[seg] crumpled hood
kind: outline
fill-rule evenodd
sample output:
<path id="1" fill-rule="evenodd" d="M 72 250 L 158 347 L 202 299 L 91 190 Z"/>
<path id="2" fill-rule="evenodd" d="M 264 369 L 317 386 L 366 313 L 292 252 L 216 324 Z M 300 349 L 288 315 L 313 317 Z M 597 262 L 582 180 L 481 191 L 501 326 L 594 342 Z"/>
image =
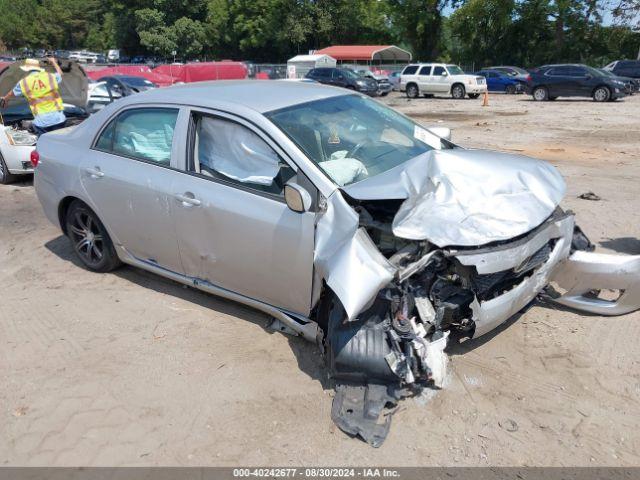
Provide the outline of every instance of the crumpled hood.
<path id="1" fill-rule="evenodd" d="M 392 227 L 395 236 L 413 240 L 427 240 L 439 247 L 452 246 L 477 246 L 500 240 L 507 240 L 526 233 L 539 225 L 551 215 L 563 197 L 566 189 L 564 181 L 558 171 L 546 162 L 519 155 L 479 150 L 454 149 L 433 150 L 372 178 L 348 186 L 343 189 L 351 197 L 362 200 L 405 199 L 394 218 Z"/>

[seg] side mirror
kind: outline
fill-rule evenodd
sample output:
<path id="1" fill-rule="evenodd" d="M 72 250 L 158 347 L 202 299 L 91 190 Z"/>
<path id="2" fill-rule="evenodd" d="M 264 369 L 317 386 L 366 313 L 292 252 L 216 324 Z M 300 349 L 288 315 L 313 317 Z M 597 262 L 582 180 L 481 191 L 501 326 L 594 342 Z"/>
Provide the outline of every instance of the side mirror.
<path id="1" fill-rule="evenodd" d="M 448 141 L 451 141 L 451 129 L 447 127 L 429 127 L 427 130 L 439 137 L 444 139 Z"/>
<path id="2" fill-rule="evenodd" d="M 585 74 L 585 78 L 588 80 L 592 79 L 593 78 L 591 74 Z"/>
<path id="3" fill-rule="evenodd" d="M 311 208 L 312 200 L 310 194 L 305 189 L 298 185 L 293 183 L 287 183 L 284 188 L 284 195 L 287 206 L 293 211 L 299 213 L 303 213 L 307 211 Z"/>
<path id="4" fill-rule="evenodd" d="M 448 76 L 448 73 L 445 71 L 440 75 L 444 76 Z"/>

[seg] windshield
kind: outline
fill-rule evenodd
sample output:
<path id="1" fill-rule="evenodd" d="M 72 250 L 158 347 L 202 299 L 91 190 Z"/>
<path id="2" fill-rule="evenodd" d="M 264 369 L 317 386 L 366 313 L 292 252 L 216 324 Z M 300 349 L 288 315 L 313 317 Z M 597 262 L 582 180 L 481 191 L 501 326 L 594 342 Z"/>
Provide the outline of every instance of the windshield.
<path id="1" fill-rule="evenodd" d="M 447 69 L 448 69 L 450 75 L 460 75 L 464 74 L 463 70 L 458 66 L 456 65 L 447 65 Z"/>
<path id="2" fill-rule="evenodd" d="M 352 70 L 345 69 L 339 71 L 348 78 L 353 79 L 357 79 L 361 77 L 354 72 Z"/>
<path id="3" fill-rule="evenodd" d="M 358 95 L 347 95 L 324 99 L 297 105 L 265 114 L 269 119 L 298 145 L 312 161 L 316 163 L 337 185 L 344 186 L 375 176 L 430 150 L 443 148 L 442 140 L 406 117 L 375 101 Z"/>
<path id="4" fill-rule="evenodd" d="M 152 82 L 144 78 L 138 77 L 120 77 L 122 82 L 129 86 L 136 87 L 153 87 L 154 85 Z"/>

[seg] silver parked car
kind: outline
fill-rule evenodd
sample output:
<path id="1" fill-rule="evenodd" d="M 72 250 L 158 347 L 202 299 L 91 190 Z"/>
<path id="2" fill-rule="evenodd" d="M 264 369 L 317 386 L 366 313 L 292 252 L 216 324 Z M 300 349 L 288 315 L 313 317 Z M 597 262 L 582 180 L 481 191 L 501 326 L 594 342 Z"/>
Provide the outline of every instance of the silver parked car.
<path id="1" fill-rule="evenodd" d="M 563 305 L 605 315 L 623 314 L 640 307 L 640 257 L 599 255 L 574 223 L 574 215 L 558 207 L 566 188 L 558 172 L 550 164 L 518 155 L 464 149 L 451 143 L 448 129 L 427 129 L 364 95 L 337 88 L 298 82 L 230 82 L 198 83 L 144 92 L 109 105 L 75 128 L 44 134 L 37 144 L 35 187 L 46 216 L 68 236 L 79 259 L 91 270 L 107 273 L 123 262 L 254 307 L 274 316 L 275 327 L 320 342 L 337 389 L 331 416 L 341 429 L 378 447 L 385 438 L 391 417 L 383 409 L 428 386 L 442 386 L 447 358 L 443 352 L 449 333 L 476 338 L 499 326 L 543 293 Z M 614 289 L 620 294 L 614 298 L 598 298 L 599 289 Z"/>

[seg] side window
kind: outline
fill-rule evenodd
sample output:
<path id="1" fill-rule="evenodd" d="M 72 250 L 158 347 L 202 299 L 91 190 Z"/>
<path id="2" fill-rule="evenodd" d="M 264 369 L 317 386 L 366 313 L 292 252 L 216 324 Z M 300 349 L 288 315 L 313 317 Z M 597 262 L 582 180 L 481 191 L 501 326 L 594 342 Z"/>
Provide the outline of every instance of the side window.
<path id="1" fill-rule="evenodd" d="M 419 75 L 430 75 L 431 70 L 431 66 L 424 66 L 420 68 Z"/>
<path id="2" fill-rule="evenodd" d="M 436 66 L 433 68 L 433 72 L 432 75 L 435 76 L 440 76 L 445 72 L 445 68 L 441 66 Z"/>
<path id="3" fill-rule="evenodd" d="M 418 67 L 417 65 L 414 65 L 405 67 L 402 73 L 404 75 L 412 75 L 416 73 L 418 69 Z"/>
<path id="4" fill-rule="evenodd" d="M 317 69 L 316 74 L 318 77 L 323 78 L 331 78 L 331 69 L 325 68 L 319 68 L 321 69 Z"/>
<path id="5" fill-rule="evenodd" d="M 168 166 L 170 164 L 173 136 L 178 113 L 178 109 L 152 108 L 125 110 L 104 129 L 95 145 L 97 149 L 111 153 L 135 158 Z"/>
<path id="6" fill-rule="evenodd" d="M 296 174 L 295 170 L 285 163 L 272 148 L 253 131 L 238 123 L 229 120 L 205 116 L 199 116 L 195 118 L 196 126 L 196 133 L 193 170 L 201 175 L 237 184 L 255 190 L 283 196 L 284 184 Z"/>

